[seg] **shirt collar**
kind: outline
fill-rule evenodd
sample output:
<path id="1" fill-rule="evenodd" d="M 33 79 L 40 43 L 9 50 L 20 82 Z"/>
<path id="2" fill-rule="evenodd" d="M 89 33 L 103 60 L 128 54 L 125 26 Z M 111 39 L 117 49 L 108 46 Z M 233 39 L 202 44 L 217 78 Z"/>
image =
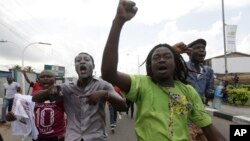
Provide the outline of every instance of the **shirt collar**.
<path id="1" fill-rule="evenodd" d="M 207 71 L 206 68 L 205 68 L 203 63 L 201 63 L 199 64 L 202 69 L 202 72 L 206 72 Z M 195 68 L 195 64 L 189 60 L 188 63 L 189 63 L 192 70 Z"/>

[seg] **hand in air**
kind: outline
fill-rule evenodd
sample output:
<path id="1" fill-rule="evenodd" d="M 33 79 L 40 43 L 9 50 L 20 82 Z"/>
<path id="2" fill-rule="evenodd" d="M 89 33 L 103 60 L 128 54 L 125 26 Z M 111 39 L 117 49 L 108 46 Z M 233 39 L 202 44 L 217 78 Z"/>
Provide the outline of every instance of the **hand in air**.
<path id="1" fill-rule="evenodd" d="M 181 54 L 184 53 L 190 53 L 191 52 L 191 48 L 188 48 L 187 45 L 186 45 L 182 42 L 178 42 L 180 43 L 176 43 L 176 44 L 172 46 L 174 50 Z"/>
<path id="2" fill-rule="evenodd" d="M 117 10 L 117 12 L 116 17 L 119 18 L 123 19 L 123 20 L 127 21 L 133 18 L 135 15 L 138 9 L 136 6 L 135 2 L 128 0 L 120 0 Z"/>

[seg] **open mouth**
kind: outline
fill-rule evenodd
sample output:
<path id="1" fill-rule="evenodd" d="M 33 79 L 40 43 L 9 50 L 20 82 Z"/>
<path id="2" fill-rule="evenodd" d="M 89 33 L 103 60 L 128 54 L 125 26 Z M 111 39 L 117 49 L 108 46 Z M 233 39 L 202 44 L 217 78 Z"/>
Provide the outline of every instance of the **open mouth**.
<path id="1" fill-rule="evenodd" d="M 199 60 L 203 60 L 205 58 L 205 54 L 201 53 L 197 54 L 196 55 L 196 59 Z"/>
<path id="2" fill-rule="evenodd" d="M 205 57 L 205 54 L 198 54 L 198 57 L 203 58 Z"/>
<path id="3" fill-rule="evenodd" d="M 80 71 L 81 73 L 85 73 L 87 70 L 86 66 L 80 66 Z"/>
<path id="4" fill-rule="evenodd" d="M 162 73 L 167 71 L 169 69 L 165 66 L 160 66 L 158 69 L 158 71 Z"/>
<path id="5" fill-rule="evenodd" d="M 44 87 L 49 87 L 51 85 L 47 82 L 44 82 L 42 83 Z"/>

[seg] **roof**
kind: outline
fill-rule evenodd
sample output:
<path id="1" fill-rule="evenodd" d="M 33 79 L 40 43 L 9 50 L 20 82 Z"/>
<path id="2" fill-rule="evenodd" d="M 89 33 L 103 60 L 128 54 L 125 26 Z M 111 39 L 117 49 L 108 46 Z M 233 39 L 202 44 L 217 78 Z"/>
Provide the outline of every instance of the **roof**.
<path id="1" fill-rule="evenodd" d="M 250 54 L 243 53 L 239 52 L 229 52 L 231 53 L 227 53 L 226 56 L 229 57 L 233 57 L 231 58 L 236 57 L 250 57 Z M 207 59 L 205 60 L 209 60 L 215 58 L 223 58 L 224 57 L 224 53 L 223 55 L 221 55 L 213 57 Z"/>

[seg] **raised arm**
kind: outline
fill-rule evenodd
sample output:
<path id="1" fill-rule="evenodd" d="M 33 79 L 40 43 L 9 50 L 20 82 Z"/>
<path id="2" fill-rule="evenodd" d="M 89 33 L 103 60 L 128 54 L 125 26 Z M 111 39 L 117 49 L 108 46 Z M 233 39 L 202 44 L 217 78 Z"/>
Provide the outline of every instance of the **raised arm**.
<path id="1" fill-rule="evenodd" d="M 30 85 L 31 82 L 28 77 L 25 70 L 22 70 L 22 72 L 24 76 L 24 77 L 28 84 L 29 83 Z"/>
<path id="2" fill-rule="evenodd" d="M 186 53 L 190 53 L 191 52 L 191 48 L 188 48 L 187 45 L 182 42 L 178 42 L 180 43 L 177 43 L 172 46 L 175 51 L 181 54 Z"/>
<path id="3" fill-rule="evenodd" d="M 128 92 L 131 84 L 131 82 L 130 78 L 128 74 L 121 73 L 117 71 L 118 59 L 118 48 L 120 35 L 123 25 L 128 21 L 134 17 L 137 11 L 137 7 L 136 7 L 134 2 L 125 0 L 120 0 L 119 4 L 118 5 L 117 12 L 112 24 L 111 28 L 106 44 L 103 55 L 101 70 L 102 72 L 102 78 L 107 81 L 113 84 L 118 86 L 122 91 Z"/>

